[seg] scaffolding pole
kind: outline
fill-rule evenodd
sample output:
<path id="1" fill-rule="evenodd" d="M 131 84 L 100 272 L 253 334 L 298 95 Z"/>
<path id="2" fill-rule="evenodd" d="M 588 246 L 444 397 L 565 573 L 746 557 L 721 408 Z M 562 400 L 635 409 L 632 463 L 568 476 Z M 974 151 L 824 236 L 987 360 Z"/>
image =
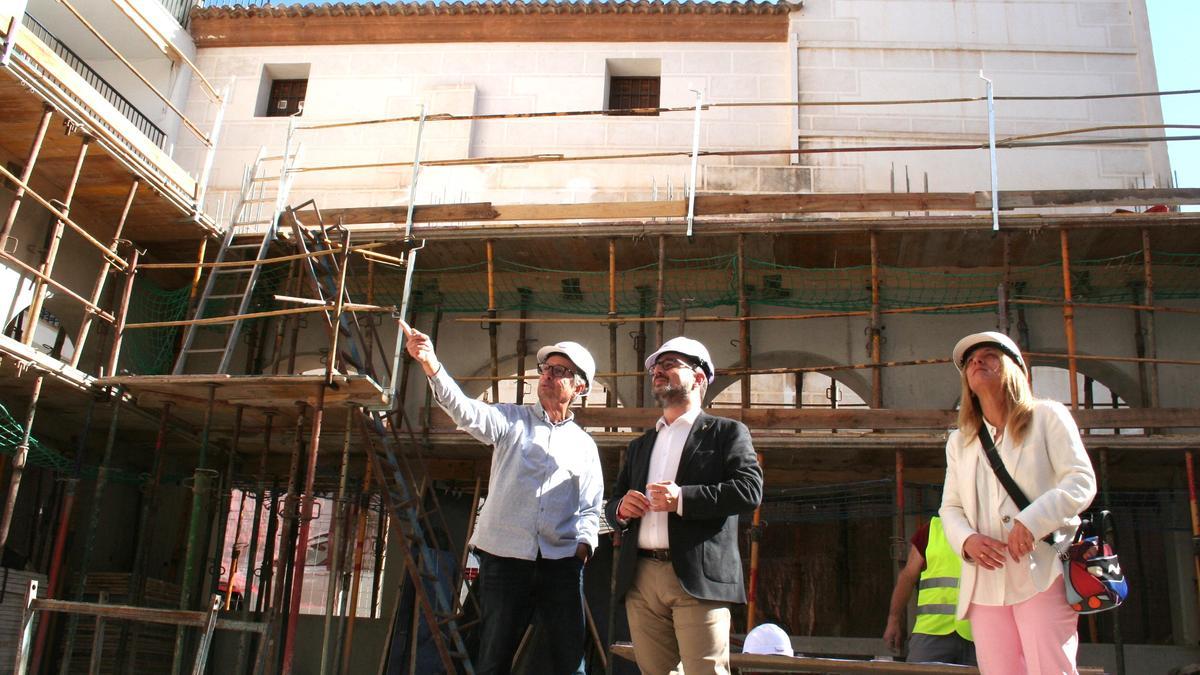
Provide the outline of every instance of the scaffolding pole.
<path id="1" fill-rule="evenodd" d="M 181 582 L 179 610 L 191 610 L 193 603 L 193 593 L 198 582 L 204 547 L 200 543 L 203 537 L 202 528 L 207 521 L 203 516 L 204 508 L 211 486 L 211 472 L 207 467 L 207 456 L 215 404 L 216 384 L 209 384 L 208 389 L 207 404 L 205 409 L 199 456 L 193 479 L 191 506 L 186 539 L 183 577 Z M 171 673 L 177 675 L 182 671 L 185 652 L 186 629 L 182 626 L 177 627 Z"/>
<path id="2" fill-rule="evenodd" d="M 339 674 L 350 673 L 350 664 L 360 589 L 363 564 L 365 555 L 365 544 L 367 521 L 370 504 L 370 492 L 372 481 L 373 462 L 368 461 L 366 464 L 362 490 L 360 495 L 354 544 L 354 553 L 353 572 L 349 597 L 350 601 L 340 663 Z M 374 451 L 368 447 L 368 452 Z"/>
<path id="3" fill-rule="evenodd" d="M 1077 378 L 1076 341 L 1069 246 L 1067 230 L 1060 230 L 1061 262 L 1063 290 L 1063 303 L 1062 312 L 1067 350 L 1071 410 L 1078 409 L 1079 401 Z"/>
<path id="4" fill-rule="evenodd" d="M 28 346 L 32 345 L 35 333 L 40 321 L 40 316 L 46 297 L 46 284 L 40 276 L 35 283 L 33 295 L 26 317 L 26 331 L 22 337 L 22 342 Z M 64 197 L 61 203 L 61 212 L 65 217 L 69 216 L 72 202 L 83 169 L 83 165 L 92 141 L 92 137 L 84 135 L 76 159 L 72 175 L 68 182 Z M 62 218 L 56 218 L 48 246 L 38 271 L 47 278 L 52 276 L 66 225 Z"/>
<path id="5" fill-rule="evenodd" d="M 293 574 L 289 612 L 285 638 L 282 666 L 282 675 L 291 675 L 293 668 L 296 630 L 299 619 L 305 573 L 305 565 L 315 497 L 313 493 L 320 438 L 324 412 L 326 383 L 318 385 L 315 402 L 313 406 L 312 425 L 308 450 L 298 538 L 294 551 Z M 336 334 L 339 325 L 335 321 L 333 328 Z M 330 360 L 334 358 L 335 354 L 330 354 Z"/>
<path id="6" fill-rule="evenodd" d="M 129 589 L 131 606 L 140 606 L 144 602 L 150 542 L 155 540 L 154 533 L 155 529 L 154 518 L 158 511 L 158 498 L 164 464 L 164 455 L 172 402 L 166 401 L 160 414 L 160 420 L 155 442 L 153 460 L 149 482 L 144 488 L 143 501 L 139 516 L 138 535 Z M 118 646 L 119 657 L 124 665 L 120 671 L 130 673 L 135 666 L 140 626 L 123 623 L 119 637 Z M 133 646 L 129 644 L 131 631 Z"/>
<path id="7" fill-rule="evenodd" d="M 44 373 L 39 371 L 35 378 L 23 430 L 21 443 L 17 447 L 12 461 L 9 485 L 5 498 L 3 514 L 0 518 L 0 555 L 5 550 L 28 455 L 33 425 L 45 377 Z"/>
<path id="8" fill-rule="evenodd" d="M 264 414 L 265 419 L 263 432 L 264 438 L 256 480 L 255 500 L 248 552 L 245 565 L 245 582 L 243 592 L 243 600 L 240 616 L 243 621 L 248 620 L 254 588 L 254 576 L 263 569 L 257 563 L 259 534 L 264 502 L 266 498 L 266 466 L 270 448 L 273 423 L 276 412 L 268 409 Z M 239 639 L 236 666 L 236 672 L 241 673 L 245 672 L 246 657 L 249 646 L 249 635 L 243 634 Z M 264 593 L 261 583 L 258 589 L 260 596 Z"/>
<path id="9" fill-rule="evenodd" d="M 492 378 L 492 403 L 499 403 L 499 371 L 498 348 L 498 324 L 492 321 L 488 323 L 488 329 L 490 364 L 490 371 Z M 486 247 L 487 274 L 486 278 L 488 303 L 487 312 L 488 318 L 493 320 L 497 318 L 495 295 L 494 242 L 488 239 Z"/>
<path id="10" fill-rule="evenodd" d="M 7 244 L 25 194 L 27 185 L 33 173 L 48 127 L 53 115 L 53 107 L 44 104 L 43 110 L 27 159 L 23 165 L 13 200 L 9 207 L 3 228 L 0 232 L 0 250 L 7 250 Z M 19 18 L 15 17 L 13 19 L 19 22 Z"/>
<path id="11" fill-rule="evenodd" d="M 118 247 L 135 197 L 140 184 L 140 179 L 135 177 L 126 198 L 114 233 L 111 239 L 110 250 L 113 255 L 117 254 Z M 95 315 L 90 312 L 85 312 L 83 319 L 74 344 L 74 351 L 69 364 L 73 367 L 78 367 Z M 101 298 L 108 275 L 112 268 L 112 263 L 109 257 L 104 257 L 100 270 L 93 285 L 92 293 L 89 297 L 92 304 L 98 306 Z"/>
<path id="12" fill-rule="evenodd" d="M 103 511 L 100 507 L 107 486 L 109 470 L 118 430 L 119 414 L 123 406 L 124 390 L 121 386 L 111 390 L 112 411 L 103 454 L 98 471 L 93 493 L 83 552 L 77 567 L 75 592 L 74 597 L 76 601 L 82 601 L 89 570 Z M 60 675 L 68 675 L 78 624 L 79 617 L 73 614 L 69 621 L 60 667 Z"/>
<path id="13" fill-rule="evenodd" d="M 114 337 L 110 352 L 107 372 L 111 375 L 116 375 L 127 317 L 139 260 L 139 251 L 134 247 L 130 255 L 130 260 L 126 275 L 125 283 L 122 293 L 114 333 Z"/>
<path id="14" fill-rule="evenodd" d="M 280 645 L 279 634 L 280 622 L 288 620 L 284 610 L 289 588 L 288 569 L 291 558 L 294 553 L 295 538 L 297 534 L 296 521 L 298 514 L 298 480 L 300 465 L 300 457 L 304 444 L 303 428 L 308 406 L 306 402 L 297 402 L 297 416 L 294 432 L 293 446 L 288 476 L 287 491 L 281 521 L 281 538 L 274 576 L 274 587 L 272 595 L 270 627 L 268 633 L 270 643 L 267 650 L 267 665 L 266 672 L 273 672 Z"/>
<path id="15" fill-rule="evenodd" d="M 1148 228 L 1141 228 L 1141 239 L 1143 259 L 1143 295 L 1142 302 L 1147 307 L 1145 321 L 1145 339 L 1146 357 L 1150 359 L 1157 359 L 1157 352 L 1154 303 L 1155 299 L 1154 280 L 1152 268 L 1152 257 L 1150 245 L 1150 234 Z M 1156 408 L 1160 406 L 1159 395 L 1158 370 L 1154 361 L 1149 361 L 1147 369 L 1147 385 L 1149 396 L 1149 406 Z"/>
<path id="16" fill-rule="evenodd" d="M 608 241 L 608 316 L 610 320 L 608 326 L 609 358 L 611 372 L 618 372 L 618 349 L 617 340 L 618 318 L 616 292 L 616 240 L 611 238 Z M 618 390 L 618 381 L 615 377 L 611 382 L 606 397 L 606 408 L 617 408 Z M 616 428 L 609 428 L 608 431 L 616 431 Z"/>
<path id="17" fill-rule="evenodd" d="M 342 525 L 344 520 L 347 488 L 353 425 L 354 407 L 347 406 L 343 445 L 340 466 L 338 488 L 335 501 L 335 513 L 332 520 L 328 542 L 327 556 L 332 562 L 327 587 L 320 669 L 320 675 L 328 674 L 332 657 L 333 620 L 342 565 L 342 541 L 344 537 Z"/>

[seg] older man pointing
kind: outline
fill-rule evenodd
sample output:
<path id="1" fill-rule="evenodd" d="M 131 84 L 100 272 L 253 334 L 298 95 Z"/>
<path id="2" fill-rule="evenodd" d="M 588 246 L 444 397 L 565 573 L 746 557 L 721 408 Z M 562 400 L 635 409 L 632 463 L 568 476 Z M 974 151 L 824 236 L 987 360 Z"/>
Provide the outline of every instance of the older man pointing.
<path id="1" fill-rule="evenodd" d="M 596 368 L 591 354 L 578 343 L 566 341 L 540 348 L 537 355 L 539 377 L 536 404 L 487 404 L 466 396 L 440 363 L 428 336 L 410 328 L 406 348 L 428 376 L 434 397 L 459 428 L 493 449 L 488 495 L 470 542 L 480 560 L 479 591 L 482 626 L 476 673 L 508 673 L 521 638 L 532 620 L 544 628 L 554 674 L 581 673 L 586 632 L 582 582 L 584 566 L 597 544 L 603 480 L 597 448 L 591 437 L 573 421 L 570 404 L 589 392 Z"/>

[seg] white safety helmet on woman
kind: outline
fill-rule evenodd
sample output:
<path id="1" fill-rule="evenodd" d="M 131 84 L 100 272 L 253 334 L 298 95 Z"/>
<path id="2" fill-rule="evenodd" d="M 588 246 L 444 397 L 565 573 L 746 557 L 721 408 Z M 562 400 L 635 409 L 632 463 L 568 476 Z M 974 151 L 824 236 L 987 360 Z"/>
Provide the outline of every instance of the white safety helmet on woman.
<path id="1" fill-rule="evenodd" d="M 706 375 L 708 383 L 711 384 L 715 377 L 715 367 L 706 347 L 698 341 L 684 336 L 679 336 L 666 341 L 653 353 L 646 358 L 644 365 L 647 370 L 652 368 L 658 357 L 665 353 L 677 353 L 693 359 Z"/>
<path id="2" fill-rule="evenodd" d="M 992 347 L 999 350 L 1010 358 L 1024 371 L 1028 372 L 1027 366 L 1019 348 L 1015 342 L 1005 334 L 994 331 L 987 331 L 969 335 L 958 341 L 952 352 L 952 359 L 956 367 L 961 371 L 965 370 L 967 358 L 977 349 L 983 347 Z"/>

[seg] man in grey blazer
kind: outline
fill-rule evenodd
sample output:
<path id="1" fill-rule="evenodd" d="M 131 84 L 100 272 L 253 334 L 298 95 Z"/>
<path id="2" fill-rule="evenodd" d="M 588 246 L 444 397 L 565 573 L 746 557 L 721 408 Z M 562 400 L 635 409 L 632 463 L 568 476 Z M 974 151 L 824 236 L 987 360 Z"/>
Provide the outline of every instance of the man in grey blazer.
<path id="1" fill-rule="evenodd" d="M 621 529 L 622 544 L 617 563 L 616 598 L 624 598 L 637 664 L 644 675 L 664 675 L 682 662 L 687 675 L 729 672 L 730 603 L 745 603 L 746 597 L 738 544 L 738 514 L 752 511 L 762 500 L 762 475 L 747 428 L 738 421 L 706 415 L 700 407 L 716 371 L 706 348 L 696 340 L 680 336 L 669 340 L 645 360 L 654 394 L 663 412 L 654 429 L 631 442 L 613 492 L 622 496 L 607 503 L 607 519 Z"/>

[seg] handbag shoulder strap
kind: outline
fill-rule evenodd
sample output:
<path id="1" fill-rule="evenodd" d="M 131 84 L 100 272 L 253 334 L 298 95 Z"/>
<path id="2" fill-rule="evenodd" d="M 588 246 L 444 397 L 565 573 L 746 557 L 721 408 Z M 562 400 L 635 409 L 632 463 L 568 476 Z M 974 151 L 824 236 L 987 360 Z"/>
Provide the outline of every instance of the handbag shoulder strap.
<path id="1" fill-rule="evenodd" d="M 991 468 L 1005 490 L 1017 505 L 1019 509 L 1023 510 L 1029 506 L 1030 501 L 1016 483 L 1004 465 L 1002 460 L 985 423 L 981 419 L 978 435 Z M 1052 532 L 1042 539 L 1052 545 L 1056 543 Z"/>
<path id="2" fill-rule="evenodd" d="M 981 420 L 978 435 L 991 468 L 998 479 L 1009 495 L 1022 511 L 1029 506 L 1030 501 L 1021 490 L 1004 465 L 995 446 L 985 422 Z"/>

